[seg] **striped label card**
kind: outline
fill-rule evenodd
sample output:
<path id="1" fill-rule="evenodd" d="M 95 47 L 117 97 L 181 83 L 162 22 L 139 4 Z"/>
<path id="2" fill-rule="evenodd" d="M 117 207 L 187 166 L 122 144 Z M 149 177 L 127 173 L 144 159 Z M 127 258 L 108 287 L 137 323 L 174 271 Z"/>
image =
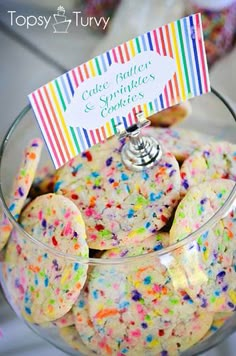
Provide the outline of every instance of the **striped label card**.
<path id="1" fill-rule="evenodd" d="M 119 124 L 126 128 L 132 125 L 137 121 L 136 114 L 142 110 L 146 117 L 164 109 L 196 96 L 201 95 L 210 91 L 210 86 L 202 30 L 200 14 L 195 14 L 156 29 L 124 43 L 106 52 L 71 70 L 30 94 L 29 98 L 56 169 L 83 151 L 117 133 Z"/>

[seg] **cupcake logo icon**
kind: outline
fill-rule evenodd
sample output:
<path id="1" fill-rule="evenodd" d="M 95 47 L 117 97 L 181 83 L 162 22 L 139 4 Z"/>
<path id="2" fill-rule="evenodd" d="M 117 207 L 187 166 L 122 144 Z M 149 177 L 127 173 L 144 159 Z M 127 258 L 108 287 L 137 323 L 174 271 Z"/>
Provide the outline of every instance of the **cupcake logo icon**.
<path id="1" fill-rule="evenodd" d="M 54 33 L 68 33 L 68 29 L 69 29 L 71 23 L 71 19 L 68 20 L 65 15 L 65 10 L 63 6 L 59 6 L 57 9 L 57 13 L 53 15 L 54 17 L 55 23 L 52 25 L 54 29 Z"/>

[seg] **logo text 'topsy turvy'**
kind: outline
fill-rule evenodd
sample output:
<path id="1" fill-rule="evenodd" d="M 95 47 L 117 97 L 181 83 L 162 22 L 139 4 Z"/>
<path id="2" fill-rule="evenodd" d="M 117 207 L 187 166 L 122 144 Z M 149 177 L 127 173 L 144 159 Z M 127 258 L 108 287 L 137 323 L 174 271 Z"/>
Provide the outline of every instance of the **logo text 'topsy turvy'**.
<path id="1" fill-rule="evenodd" d="M 67 18 L 65 12 L 66 12 L 63 6 L 59 6 L 56 13 L 47 16 L 43 15 L 34 16 L 36 15 L 28 15 L 20 14 L 14 10 L 9 10 L 8 12 L 10 19 L 10 25 L 13 26 L 23 27 L 28 30 L 34 27 L 39 27 L 45 30 L 52 26 L 54 33 L 68 33 L 69 29 L 72 24 L 76 27 L 100 27 L 105 31 L 110 20 L 110 17 L 93 17 L 83 16 L 82 11 L 71 11 L 71 18 Z"/>

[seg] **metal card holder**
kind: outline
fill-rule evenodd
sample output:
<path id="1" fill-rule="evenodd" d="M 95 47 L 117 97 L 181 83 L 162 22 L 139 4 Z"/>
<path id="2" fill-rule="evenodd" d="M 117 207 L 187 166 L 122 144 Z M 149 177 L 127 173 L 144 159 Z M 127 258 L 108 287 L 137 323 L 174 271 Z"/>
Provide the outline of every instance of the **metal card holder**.
<path id="1" fill-rule="evenodd" d="M 141 129 L 145 127 L 150 125 L 150 121 L 145 118 L 143 112 L 137 113 L 138 122 L 128 128 L 119 131 L 119 138 L 130 138 L 125 144 L 122 150 L 121 154 L 121 158 L 125 166 L 129 169 L 135 171 L 139 171 L 146 170 L 154 166 L 158 163 L 162 156 L 162 152 L 161 147 L 157 140 L 152 137 L 148 136 L 143 136 L 141 133 Z"/>

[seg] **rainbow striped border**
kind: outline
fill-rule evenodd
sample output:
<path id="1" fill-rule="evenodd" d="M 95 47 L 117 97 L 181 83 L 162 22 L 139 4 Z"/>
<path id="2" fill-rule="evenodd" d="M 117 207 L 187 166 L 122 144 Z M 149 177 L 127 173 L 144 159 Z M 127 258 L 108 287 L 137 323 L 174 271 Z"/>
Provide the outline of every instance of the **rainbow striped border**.
<path id="1" fill-rule="evenodd" d="M 108 51 L 71 70 L 33 92 L 28 96 L 41 130 L 56 168 L 58 168 L 83 151 L 117 133 L 117 125 L 122 122 L 126 128 L 136 122 L 136 113 L 142 110 L 147 117 L 154 113 L 198 95 L 201 95 L 210 91 L 210 86 L 205 52 L 200 14 L 194 14 L 143 34 Z M 94 130 L 87 130 L 80 127 L 74 128 L 66 125 L 64 118 L 64 113 L 69 105 L 76 90 L 79 90 L 80 85 L 89 78 L 101 75 L 115 62 L 126 63 L 137 54 L 144 51 L 155 51 L 163 56 L 171 56 L 176 62 L 177 71 L 165 86 L 162 94 L 153 101 L 134 107 L 127 117 L 114 117 L 103 126 Z"/>

